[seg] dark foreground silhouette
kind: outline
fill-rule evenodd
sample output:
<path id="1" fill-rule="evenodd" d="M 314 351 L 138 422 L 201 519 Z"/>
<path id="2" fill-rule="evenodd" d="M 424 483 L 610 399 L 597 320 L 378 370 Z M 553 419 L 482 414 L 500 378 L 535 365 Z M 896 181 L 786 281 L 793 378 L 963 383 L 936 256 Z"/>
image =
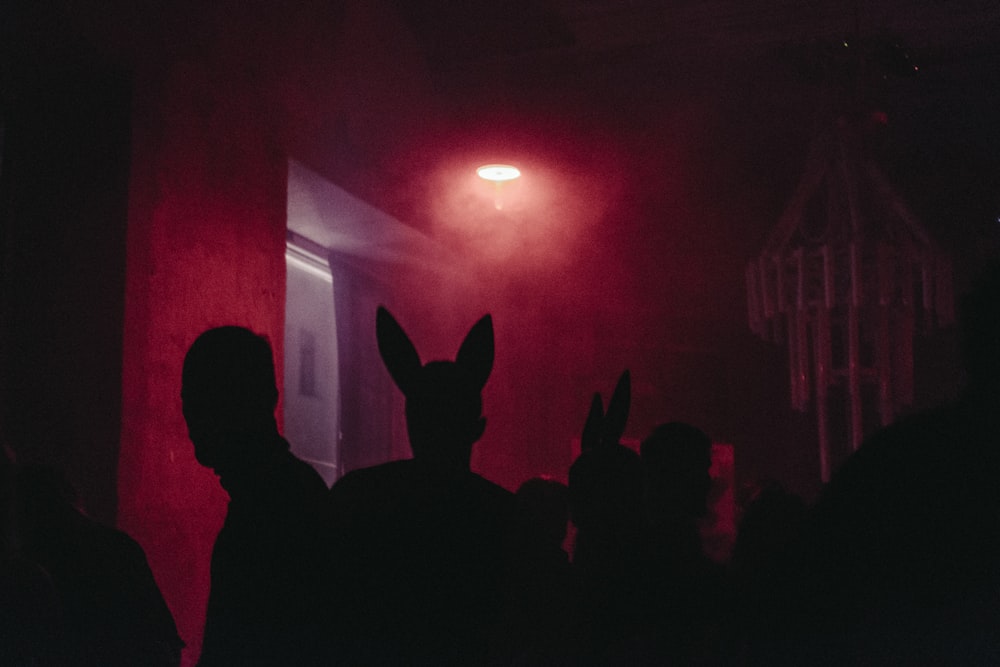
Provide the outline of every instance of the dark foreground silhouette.
<path id="1" fill-rule="evenodd" d="M 62 474 L 54 467 L 31 465 L 16 468 L 16 516 L 21 553 L 19 598 L 24 606 L 15 613 L 14 623 L 21 625 L 19 660 L 5 664 L 80 666 L 118 666 L 145 665 L 159 667 L 178 666 L 183 645 L 170 612 L 153 577 L 141 546 L 125 533 L 91 519 L 76 507 L 74 492 Z"/>
<path id="2" fill-rule="evenodd" d="M 543 654 L 552 636 L 543 625 L 559 620 L 541 610 L 553 608 L 553 596 L 545 595 L 554 578 L 546 573 L 567 566 L 564 558 L 535 545 L 513 494 L 470 471 L 470 452 L 485 430 L 481 393 L 493 367 L 494 343 L 490 316 L 479 319 L 465 338 L 454 361 L 433 361 L 423 365 L 411 341 L 389 312 L 379 308 L 376 325 L 379 350 L 388 371 L 406 399 L 406 422 L 413 458 L 351 472 L 335 484 L 329 497 L 329 535 L 334 540 L 332 564 L 336 570 L 330 596 L 336 598 L 333 625 L 339 631 L 338 650 L 341 664 L 416 665 L 462 665 L 505 664 L 519 656 Z"/>
<path id="3" fill-rule="evenodd" d="M 569 470 L 569 487 L 533 479 L 515 495 L 470 471 L 471 451 L 486 429 L 481 395 L 493 366 L 494 342 L 489 315 L 473 325 L 454 360 L 422 363 L 412 342 L 388 311 L 378 310 L 376 332 L 382 360 L 406 400 L 406 425 L 414 457 L 348 473 L 328 493 L 318 474 L 291 454 L 274 421 L 277 396 L 270 346 L 246 328 L 226 327 L 205 332 L 192 346 L 184 362 L 182 405 L 198 461 L 216 472 L 231 501 L 216 543 L 201 665 L 579 665 L 834 664 L 1000 665 L 1000 345 L 1000 268 L 997 264 L 963 302 L 962 323 L 968 387 L 956 403 L 899 420 L 874 435 L 842 466 L 812 508 L 774 484 L 763 488 L 744 512 L 729 574 L 704 556 L 698 529 L 710 489 L 711 439 L 698 428 L 674 421 L 655 427 L 636 452 L 620 444 L 630 409 L 630 374 L 623 373 L 607 407 L 595 394 L 581 440 L 581 453 Z M 177 665 L 182 644 L 139 546 L 125 534 L 92 521 L 76 508 L 64 479 L 53 468 L 0 464 L 0 663 L 16 665 Z M 562 550 L 567 497 L 577 536 L 571 564 Z"/>
<path id="4" fill-rule="evenodd" d="M 620 444 L 629 415 L 631 388 L 629 371 L 625 371 L 619 378 L 605 413 L 601 395 L 595 392 L 581 436 L 581 453 L 568 471 L 571 514 L 576 530 L 573 558 L 573 566 L 579 589 L 579 608 L 573 640 L 577 660 L 593 660 L 595 664 L 619 664 L 634 651 L 636 638 L 645 619 L 648 606 L 644 584 L 648 569 L 647 535 L 643 523 L 643 483 L 641 462 L 637 453 Z"/>
<path id="5" fill-rule="evenodd" d="M 319 623 L 322 602 L 317 582 L 322 564 L 316 544 L 318 510 L 328 489 L 316 471 L 289 452 L 289 444 L 278 433 L 274 413 L 278 397 L 271 348 L 265 339 L 242 327 L 223 327 L 205 331 L 191 346 L 184 361 L 182 391 L 183 411 L 198 462 L 214 470 L 230 497 L 226 518 L 214 545 L 211 566 L 211 583 L 200 666 L 307 664 L 321 660 Z"/>
<path id="6" fill-rule="evenodd" d="M 541 476 L 529 479 L 521 484 L 515 494 L 537 542 L 548 544 L 551 548 L 562 550 L 567 537 L 570 516 L 568 486 L 551 478 Z"/>
<path id="7" fill-rule="evenodd" d="M 657 653 L 675 664 L 717 664 L 732 655 L 732 645 L 734 590 L 725 569 L 705 555 L 698 524 L 707 514 L 712 481 L 710 476 L 712 440 L 702 429 L 683 422 L 668 422 L 657 426 L 641 443 L 640 451 L 644 469 L 646 524 L 649 542 L 649 572 L 646 580 L 652 601 L 648 616 L 650 641 Z"/>
<path id="8" fill-rule="evenodd" d="M 806 518 L 800 540 L 780 565 L 785 581 L 769 595 L 780 604 L 770 633 L 760 633 L 756 658 L 766 663 L 814 661 L 829 664 L 1000 664 L 1000 474 L 1000 265 L 993 265 L 963 302 L 961 322 L 968 382 L 964 395 L 954 404 L 905 418 L 875 434 L 841 467 Z"/>

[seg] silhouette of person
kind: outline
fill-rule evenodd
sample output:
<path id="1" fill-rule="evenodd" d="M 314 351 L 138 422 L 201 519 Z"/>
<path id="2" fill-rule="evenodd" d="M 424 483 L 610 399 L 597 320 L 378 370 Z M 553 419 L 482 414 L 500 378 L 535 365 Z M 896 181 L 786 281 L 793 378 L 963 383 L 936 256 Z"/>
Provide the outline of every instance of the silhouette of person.
<path id="1" fill-rule="evenodd" d="M 469 470 L 472 449 L 485 430 L 481 393 L 493 367 L 494 344 L 491 318 L 487 314 L 472 327 L 461 345 L 455 361 L 432 361 L 423 365 L 410 339 L 388 311 L 379 307 L 376 320 L 378 347 L 387 369 L 404 396 L 407 432 L 414 457 L 350 472 L 334 485 L 329 496 L 331 530 L 339 546 L 332 560 L 341 575 L 334 586 L 341 611 L 333 624 L 344 639 L 341 658 L 348 664 L 475 665 L 505 659 L 525 650 L 515 625 L 521 621 L 519 596 L 529 588 L 519 577 L 535 573 L 525 555 L 530 546 L 514 495 Z"/>
<path id="2" fill-rule="evenodd" d="M 707 513 L 712 481 L 710 474 L 712 441 L 700 428 L 683 422 L 668 422 L 659 425 L 641 442 L 640 449 L 644 474 L 645 508 L 649 539 L 650 558 L 649 587 L 653 592 L 650 619 L 660 644 L 659 650 L 673 661 L 702 663 L 718 661 L 729 648 L 724 635 L 730 631 L 730 623 L 726 616 L 730 612 L 733 599 L 723 568 L 710 560 L 704 552 L 698 523 Z"/>
<path id="3" fill-rule="evenodd" d="M 17 470 L 13 453 L 5 444 L 0 449 L 0 664 L 16 666 L 49 665 L 56 661 L 55 649 L 57 642 L 60 613 L 57 595 L 50 576 L 40 565 L 29 558 L 23 549 Z"/>
<path id="4" fill-rule="evenodd" d="M 658 426 L 641 442 L 640 453 L 643 461 L 646 514 L 655 539 L 667 546 L 662 555 L 675 559 L 691 561 L 699 559 L 703 553 L 697 522 L 706 515 L 712 482 L 709 472 L 711 465 L 711 438 L 697 427 L 681 422 L 669 422 Z"/>
<path id="5" fill-rule="evenodd" d="M 789 605 L 772 638 L 771 652 L 803 660 L 824 659 L 845 663 L 1000 664 L 1000 484 L 1000 447 L 1000 263 L 993 263 L 961 302 L 960 324 L 967 384 L 957 402 L 900 419 L 869 438 L 837 471 L 805 519 L 800 545 L 788 560 L 786 594 Z"/>
<path id="6" fill-rule="evenodd" d="M 569 490 L 567 485 L 546 476 L 529 478 L 519 486 L 515 494 L 520 509 L 526 522 L 527 538 L 534 547 L 535 558 L 545 562 L 532 564 L 527 576 L 520 577 L 520 582 L 529 591 L 521 596 L 527 601 L 519 612 L 518 630 L 529 648 L 522 653 L 518 665 L 545 665 L 568 664 L 573 648 L 570 644 L 579 621 L 580 605 L 579 591 L 569 558 L 567 540 L 570 519 Z"/>
<path id="7" fill-rule="evenodd" d="M 243 327 L 227 326 L 207 330 L 193 342 L 184 359 L 181 394 L 183 411 L 198 462 L 214 470 L 230 498 L 225 521 L 215 541 L 211 564 L 211 582 L 200 665 L 264 665 L 299 664 L 317 658 L 315 625 L 320 621 L 317 577 L 320 554 L 315 543 L 315 518 L 328 489 L 317 471 L 291 454 L 288 442 L 279 434 L 274 415 L 278 397 L 271 346 L 266 339 Z"/>
<path id="8" fill-rule="evenodd" d="M 581 438 L 581 452 L 569 469 L 569 491 L 571 518 L 576 529 L 573 557 L 573 566 L 579 586 L 580 609 L 575 640 L 580 659 L 616 664 L 625 659 L 646 615 L 647 536 L 643 520 L 642 468 L 639 454 L 620 444 L 630 410 L 630 374 L 626 370 L 619 378 L 605 414 L 600 394 L 595 392 Z"/>
<path id="9" fill-rule="evenodd" d="M 761 580 L 797 538 L 808 507 L 802 498 L 788 491 L 781 483 L 774 480 L 763 480 L 744 487 L 741 493 L 741 511 L 730 565 L 737 578 L 745 585 L 755 588 L 762 586 Z"/>
<path id="10" fill-rule="evenodd" d="M 739 637 L 735 639 L 743 650 L 774 622 L 776 589 L 780 582 L 784 564 L 789 555 L 789 550 L 798 539 L 807 510 L 806 502 L 775 480 L 761 480 L 745 486 L 740 495 L 741 512 L 730 564 L 736 595 Z"/>
<path id="11" fill-rule="evenodd" d="M 548 477 L 533 477 L 522 483 L 518 488 L 515 495 L 538 540 L 548 544 L 555 549 L 562 550 L 567 537 L 569 517 L 569 504 L 568 487 L 564 484 Z"/>
<path id="12" fill-rule="evenodd" d="M 61 472 L 50 466 L 19 466 L 17 474 L 18 519 L 24 554 L 48 574 L 58 607 L 58 616 L 51 645 L 45 649 L 41 662 L 69 666 L 129 666 L 138 664 L 165 667 L 179 665 L 182 645 L 172 616 L 152 575 L 142 548 L 126 533 L 88 518 L 76 505 L 74 492 Z"/>

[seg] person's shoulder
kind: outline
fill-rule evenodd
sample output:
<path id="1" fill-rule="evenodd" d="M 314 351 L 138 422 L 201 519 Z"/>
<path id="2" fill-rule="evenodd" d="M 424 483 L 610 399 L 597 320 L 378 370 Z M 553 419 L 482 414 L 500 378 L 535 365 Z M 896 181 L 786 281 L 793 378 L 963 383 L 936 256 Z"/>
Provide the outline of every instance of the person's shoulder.
<path id="1" fill-rule="evenodd" d="M 850 456 L 841 470 L 852 473 L 856 468 L 881 467 L 893 468 L 899 465 L 901 459 L 912 462 L 915 457 L 930 455 L 940 450 L 942 446 L 959 437 L 962 422 L 959 410 L 955 406 L 945 405 L 905 415 L 890 424 L 879 429 L 865 439 L 860 448 Z"/>
<path id="2" fill-rule="evenodd" d="M 485 497 L 493 499 L 499 502 L 510 503 L 515 503 L 516 499 L 514 493 L 500 485 L 474 472 L 470 472 L 467 478 L 470 488 L 474 489 L 480 493 Z"/>
<path id="3" fill-rule="evenodd" d="M 889 425 L 875 432 L 869 439 L 869 443 L 881 443 L 905 439 L 912 441 L 916 441 L 932 438 L 939 438 L 953 433 L 961 424 L 963 420 L 963 411 L 960 405 L 954 404 L 946 404 L 904 415 Z"/>
<path id="4" fill-rule="evenodd" d="M 149 569 L 146 553 L 138 541 L 126 532 L 116 527 L 81 514 L 75 531 L 76 567 L 79 571 L 89 572 L 90 576 L 123 582 L 127 580 L 134 582 L 134 577 L 144 575 Z"/>
<path id="5" fill-rule="evenodd" d="M 381 482 L 391 482 L 411 477 L 417 473 L 413 459 L 391 461 L 367 467 L 355 469 L 348 472 L 335 483 L 334 487 L 346 488 L 361 485 L 365 486 Z"/>
<path id="6" fill-rule="evenodd" d="M 345 477 L 353 477 L 357 478 L 366 477 L 389 477 L 393 476 L 414 474 L 417 470 L 416 459 L 400 459 L 388 461 L 383 463 L 356 469 L 348 473 Z"/>
<path id="7" fill-rule="evenodd" d="M 470 473 L 465 477 L 463 486 L 469 502 L 483 512 L 506 521 L 520 524 L 525 523 L 522 508 L 518 502 L 515 494 L 500 485 L 485 478 L 475 473 Z"/>
<path id="8" fill-rule="evenodd" d="M 283 494 L 299 498 L 305 502 L 319 501 L 326 495 L 328 488 L 322 477 L 312 465 L 296 456 L 289 450 L 283 450 L 277 457 L 266 474 L 272 481 L 278 483 L 277 489 Z"/>
<path id="9" fill-rule="evenodd" d="M 132 555 L 140 555 L 145 558 L 143 549 L 136 540 L 124 531 L 116 527 L 82 514 L 79 514 L 77 534 L 90 544 L 93 549 L 107 552 L 122 553 Z"/>
<path id="10" fill-rule="evenodd" d="M 907 415 L 880 429 L 867 438 L 859 449 L 851 454 L 836 472 L 812 508 L 811 514 L 815 516 L 831 515 L 859 517 L 866 521 L 887 507 L 917 506 L 926 501 L 925 494 L 949 481 L 954 482 L 956 475 L 972 463 L 967 456 L 962 411 L 953 405 L 945 405 Z"/>
<path id="11" fill-rule="evenodd" d="M 335 482 L 330 490 L 330 498 L 337 500 L 367 496 L 378 496 L 396 492 L 411 485 L 417 474 L 413 459 L 392 461 L 368 467 L 356 469 L 348 472 Z"/>

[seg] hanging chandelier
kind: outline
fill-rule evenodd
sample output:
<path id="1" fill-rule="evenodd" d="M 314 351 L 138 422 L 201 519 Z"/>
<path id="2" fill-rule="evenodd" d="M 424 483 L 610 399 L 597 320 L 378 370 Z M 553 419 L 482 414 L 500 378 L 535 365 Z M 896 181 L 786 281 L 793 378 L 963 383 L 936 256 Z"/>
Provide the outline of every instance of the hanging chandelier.
<path id="1" fill-rule="evenodd" d="M 842 118 L 813 141 L 799 185 L 759 256 L 750 261 L 746 270 L 750 330 L 767 341 L 786 343 L 788 351 L 791 407 L 802 412 L 815 405 L 819 443 L 820 474 L 824 483 L 830 479 L 835 445 L 857 449 L 869 429 L 875 424 L 888 425 L 902 408 L 913 403 L 914 385 L 913 340 L 919 329 L 952 324 L 954 317 L 951 262 L 931 239 L 866 151 L 858 124 Z"/>

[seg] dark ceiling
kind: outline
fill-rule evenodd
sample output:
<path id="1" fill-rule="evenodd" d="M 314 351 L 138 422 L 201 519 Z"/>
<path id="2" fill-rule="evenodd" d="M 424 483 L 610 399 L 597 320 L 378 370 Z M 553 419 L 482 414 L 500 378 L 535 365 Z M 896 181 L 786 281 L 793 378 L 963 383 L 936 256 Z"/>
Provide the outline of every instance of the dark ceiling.
<path id="1" fill-rule="evenodd" d="M 513 0 L 450 2 L 443 0 L 392 0 L 423 46 L 429 62 L 440 69 L 504 59 L 564 59 L 580 63 L 628 59 L 632 65 L 665 57 L 741 57 L 791 44 L 840 41 L 845 38 L 883 36 L 932 58 L 953 58 L 997 49 L 996 29 L 1000 24 L 1000 5 L 989 1 L 885 0 L 878 2 L 823 0 L 811 2 L 772 0 L 766 3 L 747 3 L 740 0 L 549 0 L 541 2 Z"/>
<path id="2" fill-rule="evenodd" d="M 927 194 L 931 181 L 946 173 L 952 179 L 927 218 L 972 202 L 979 208 L 970 215 L 993 219 L 1000 210 L 1000 177 L 995 155 L 1000 154 L 1000 125 L 994 118 L 1000 95 L 1000 3 L 990 0 L 771 0 L 755 3 L 729 0 L 389 0 L 413 35 L 445 112 L 443 123 L 458 124 L 498 99 L 521 118 L 549 114 L 544 130 L 565 129 L 573 115 L 587 118 L 586 131 L 596 126 L 637 134 L 666 131 L 654 126 L 661 118 L 682 113 L 705 115 L 701 153 L 715 162 L 714 177 L 759 190 L 767 173 L 776 201 L 789 193 L 817 107 L 859 103 L 888 112 L 890 160 L 906 168 L 914 198 Z M 5 3 L 0 13 L 0 94 L 15 95 L 20 86 L 45 85 L 33 73 L 47 57 L 62 61 L 78 39 L 103 45 L 104 52 L 134 57 L 145 49 L 176 48 L 185 38 L 192 49 L 207 38 L 203 25 L 223 25 L 234 11 L 267 15 L 270 0 L 204 7 L 189 0 L 170 0 L 140 5 L 119 0 L 102 3 L 72 0 Z M 302 0 L 312 11 L 341 12 L 352 4 Z"/>
<path id="3" fill-rule="evenodd" d="M 928 189 L 919 175 L 937 163 L 954 178 L 935 205 L 950 211 L 972 196 L 979 201 L 975 217 L 1000 212 L 993 147 L 1000 147 L 1000 129 L 992 116 L 1000 100 L 1000 3 L 983 0 L 891 0 L 818 1 L 783 0 L 753 3 L 737 0 L 469 0 L 459 3 L 442 0 L 392 0 L 427 57 L 437 88 L 458 107 L 478 97 L 513 99 L 530 110 L 547 106 L 562 115 L 573 105 L 604 116 L 607 125 L 647 125 L 649 116 L 670 114 L 686 104 L 698 104 L 722 126 L 713 131 L 719 142 L 730 142 L 733 158 L 753 161 L 753 152 L 777 151 L 771 164 L 797 160 L 816 108 L 829 105 L 832 111 L 888 111 L 887 160 L 896 162 L 917 198 Z M 784 154 L 781 143 L 799 147 Z M 788 193 L 778 174 L 779 192 Z"/>

